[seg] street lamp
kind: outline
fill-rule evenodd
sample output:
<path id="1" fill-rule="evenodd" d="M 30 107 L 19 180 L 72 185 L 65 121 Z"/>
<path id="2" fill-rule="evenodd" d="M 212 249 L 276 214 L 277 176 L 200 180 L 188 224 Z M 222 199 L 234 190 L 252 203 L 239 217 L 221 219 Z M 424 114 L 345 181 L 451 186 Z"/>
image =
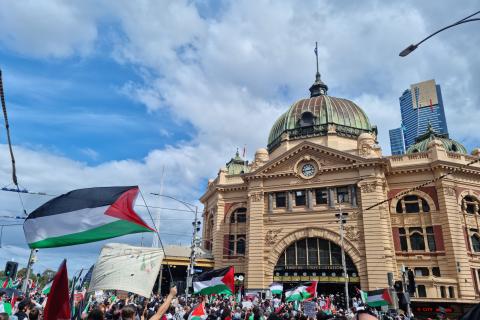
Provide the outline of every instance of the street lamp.
<path id="1" fill-rule="evenodd" d="M 171 196 L 157 193 L 150 193 L 153 195 L 166 198 L 171 199 L 178 202 L 182 204 L 190 211 L 195 214 L 194 222 L 193 220 L 192 224 L 193 228 L 193 233 L 192 237 L 190 259 L 189 266 L 187 267 L 186 290 L 186 297 L 188 298 L 189 291 L 189 287 L 191 283 L 192 275 L 194 274 L 195 260 L 195 256 L 197 244 L 197 234 L 200 230 L 200 226 L 201 222 L 198 219 L 198 208 L 196 205 L 183 201 Z M 161 286 L 161 276 L 159 279 L 159 293 Z"/>
<path id="2" fill-rule="evenodd" d="M 421 44 L 432 37 L 441 32 L 452 27 L 469 22 L 476 21 L 480 21 L 480 18 L 477 18 L 469 19 L 473 16 L 477 15 L 480 11 L 478 11 L 458 21 L 439 30 L 433 33 L 422 40 L 416 44 L 412 44 L 399 53 L 399 56 L 404 57 L 406 56 L 415 50 Z"/>
<path id="3" fill-rule="evenodd" d="M 348 212 L 342 212 L 341 202 L 342 204 L 343 202 L 343 195 L 339 195 L 338 199 L 339 205 L 339 213 L 335 214 L 338 223 L 339 223 L 341 242 L 341 249 L 342 263 L 345 282 L 345 292 L 346 308 L 346 312 L 349 312 L 349 303 L 348 280 L 348 275 L 347 271 L 345 254 L 344 247 L 344 225 L 348 216 Z"/>

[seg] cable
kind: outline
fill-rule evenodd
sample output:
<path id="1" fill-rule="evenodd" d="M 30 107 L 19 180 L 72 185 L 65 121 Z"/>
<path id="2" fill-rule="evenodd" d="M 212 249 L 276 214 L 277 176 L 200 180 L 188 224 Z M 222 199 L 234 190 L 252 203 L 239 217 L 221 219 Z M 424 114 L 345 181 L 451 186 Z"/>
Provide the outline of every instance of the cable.
<path id="1" fill-rule="evenodd" d="M 18 187 L 18 183 L 16 173 L 15 159 L 14 157 L 13 150 L 11 142 L 10 132 L 8 120 L 7 112 L 4 93 L 2 77 L 2 72 L 0 68 L 0 99 L 1 101 L 4 118 L 6 132 L 7 138 L 7 143 L 8 143 L 11 160 L 12 166 L 12 180 L 14 184 Z"/>
<path id="2" fill-rule="evenodd" d="M 455 168 L 438 177 L 425 182 L 410 189 L 408 189 L 399 193 L 392 197 L 388 198 L 385 200 L 379 202 L 365 209 L 365 211 L 367 211 L 378 206 L 382 204 L 403 196 L 406 195 L 411 192 L 419 189 L 429 184 L 440 180 L 454 173 L 459 168 Z M 473 164 L 480 162 L 480 156 L 479 158 L 471 161 L 466 164 L 461 166 L 460 168 L 464 168 Z"/>
<path id="3" fill-rule="evenodd" d="M 149 215 L 152 221 L 154 230 L 158 237 L 159 241 L 160 244 L 164 253 L 165 260 L 166 259 L 168 259 L 166 253 L 165 249 L 158 230 L 155 225 L 153 217 L 149 209 L 144 197 L 143 194 L 139 188 L 139 192 L 143 201 L 144 202 L 147 209 Z M 167 263 L 166 263 L 170 278 L 171 283 L 173 284 L 173 277 L 171 271 L 170 266 L 167 261 Z"/>

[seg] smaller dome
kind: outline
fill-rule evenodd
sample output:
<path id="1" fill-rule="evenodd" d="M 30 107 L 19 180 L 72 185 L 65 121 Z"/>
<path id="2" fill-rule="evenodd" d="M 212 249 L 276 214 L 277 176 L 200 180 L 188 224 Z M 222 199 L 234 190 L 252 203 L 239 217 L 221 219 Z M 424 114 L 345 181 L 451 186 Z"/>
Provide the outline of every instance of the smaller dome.
<path id="1" fill-rule="evenodd" d="M 438 144 L 443 145 L 446 151 L 467 154 L 466 148 L 460 143 L 448 137 L 448 134 L 444 134 L 436 133 L 431 125 L 429 124 L 425 133 L 422 135 L 416 138 L 416 143 L 412 145 L 407 149 L 406 153 L 409 154 L 421 152 L 426 152 L 429 148 L 429 146 L 438 145 Z"/>

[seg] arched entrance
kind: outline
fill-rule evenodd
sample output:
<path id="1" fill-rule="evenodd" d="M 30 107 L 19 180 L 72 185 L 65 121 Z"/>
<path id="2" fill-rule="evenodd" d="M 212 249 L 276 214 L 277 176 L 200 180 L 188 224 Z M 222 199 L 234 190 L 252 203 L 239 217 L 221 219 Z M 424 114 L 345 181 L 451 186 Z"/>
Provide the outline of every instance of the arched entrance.
<path id="1" fill-rule="evenodd" d="M 297 240 L 286 247 L 286 248 L 279 256 L 273 271 L 273 281 L 284 283 L 284 287 L 287 289 L 294 286 L 303 281 L 319 281 L 318 292 L 325 294 L 343 293 L 345 280 L 343 272 L 341 249 L 339 245 L 329 240 L 318 237 L 306 237 Z M 355 288 L 360 288 L 360 278 L 356 267 L 350 256 L 346 252 L 345 257 L 349 282 L 349 291 L 355 292 Z"/>

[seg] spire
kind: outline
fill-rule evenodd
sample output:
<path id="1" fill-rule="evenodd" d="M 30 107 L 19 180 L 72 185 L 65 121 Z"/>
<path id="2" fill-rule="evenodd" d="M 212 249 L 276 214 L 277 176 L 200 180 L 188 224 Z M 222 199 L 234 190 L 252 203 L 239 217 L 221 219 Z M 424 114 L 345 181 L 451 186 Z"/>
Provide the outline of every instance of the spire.
<path id="1" fill-rule="evenodd" d="M 324 83 L 322 82 L 320 72 L 319 74 L 318 53 L 318 43 L 316 42 L 315 50 L 314 50 L 316 58 L 316 75 L 314 84 L 309 88 L 311 95 L 311 97 L 314 97 L 322 95 L 326 95 L 328 90 L 328 86 Z"/>

